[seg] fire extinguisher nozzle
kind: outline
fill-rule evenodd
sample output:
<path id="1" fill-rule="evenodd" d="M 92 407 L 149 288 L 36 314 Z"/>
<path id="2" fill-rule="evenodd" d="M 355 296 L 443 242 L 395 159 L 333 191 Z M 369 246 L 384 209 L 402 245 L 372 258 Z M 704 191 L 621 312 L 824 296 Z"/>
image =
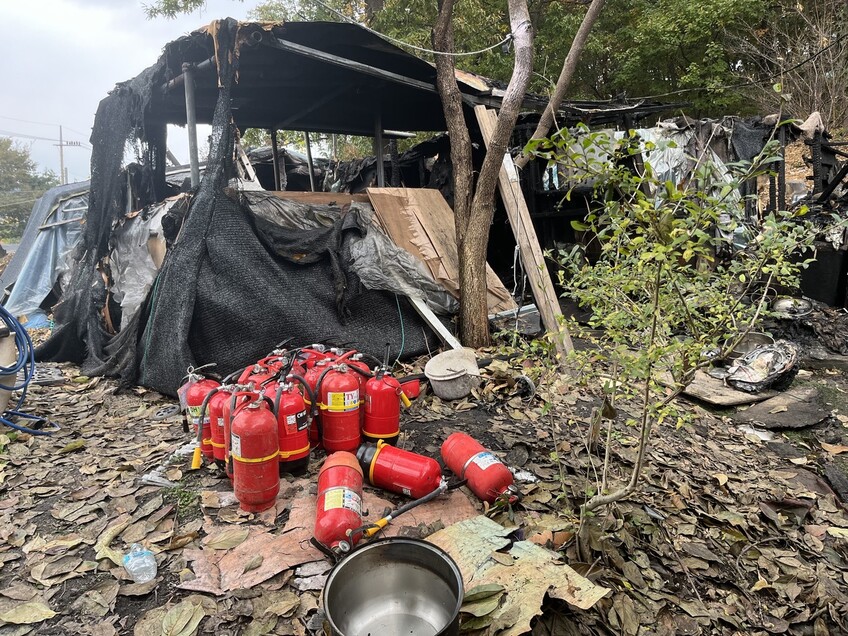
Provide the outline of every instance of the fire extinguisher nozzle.
<path id="1" fill-rule="evenodd" d="M 191 465 L 191 470 L 196 470 L 201 468 L 201 449 L 199 446 L 194 449 Z"/>

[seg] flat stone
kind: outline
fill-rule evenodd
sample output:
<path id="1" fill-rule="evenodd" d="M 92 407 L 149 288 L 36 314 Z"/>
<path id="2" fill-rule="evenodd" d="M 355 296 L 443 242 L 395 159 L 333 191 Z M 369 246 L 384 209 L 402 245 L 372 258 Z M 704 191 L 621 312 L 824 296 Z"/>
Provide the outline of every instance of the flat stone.
<path id="1" fill-rule="evenodd" d="M 830 415 L 830 409 L 821 403 L 818 388 L 806 386 L 790 389 L 776 396 L 738 412 L 731 416 L 735 423 L 750 423 L 766 429 L 793 429 L 809 427 L 821 422 Z"/>
<path id="2" fill-rule="evenodd" d="M 726 407 L 744 405 L 762 401 L 779 394 L 774 391 L 765 391 L 754 394 L 739 391 L 724 384 L 722 380 L 713 377 L 701 371 L 697 371 L 692 382 L 684 389 L 683 394 L 715 406 Z"/>

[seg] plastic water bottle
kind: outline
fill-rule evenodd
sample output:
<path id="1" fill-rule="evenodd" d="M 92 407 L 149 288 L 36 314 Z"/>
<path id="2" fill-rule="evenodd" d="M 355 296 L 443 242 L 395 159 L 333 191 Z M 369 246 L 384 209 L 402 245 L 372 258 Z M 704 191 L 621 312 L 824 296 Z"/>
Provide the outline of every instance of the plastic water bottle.
<path id="1" fill-rule="evenodd" d="M 140 544 L 134 543 L 131 547 L 129 553 L 123 557 L 123 566 L 135 583 L 143 583 L 151 581 L 156 577 L 157 571 L 157 565 L 155 557 L 151 551 L 144 548 Z"/>

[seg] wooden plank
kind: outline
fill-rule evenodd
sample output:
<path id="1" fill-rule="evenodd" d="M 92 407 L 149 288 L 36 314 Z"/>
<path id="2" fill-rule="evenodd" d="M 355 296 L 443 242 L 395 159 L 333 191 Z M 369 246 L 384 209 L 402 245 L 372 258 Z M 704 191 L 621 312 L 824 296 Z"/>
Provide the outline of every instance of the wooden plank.
<path id="1" fill-rule="evenodd" d="M 459 265 L 453 212 L 439 191 L 433 189 L 386 188 L 369 188 L 367 191 L 375 211 L 375 218 L 394 242 L 411 253 L 424 263 L 433 277 L 453 295 L 459 299 Z M 513 310 L 516 306 L 509 292 L 491 268 L 487 264 L 487 303 L 490 314 Z"/>
<path id="2" fill-rule="evenodd" d="M 413 306 L 422 318 L 437 334 L 445 343 L 453 349 L 461 349 L 462 345 L 444 325 L 426 304 L 426 302 L 418 298 L 408 297 Z"/>
<path id="3" fill-rule="evenodd" d="M 512 230 L 520 249 L 521 256 L 525 271 L 531 283 L 531 288 L 544 325 L 547 331 L 554 335 L 554 341 L 558 352 L 562 357 L 574 348 L 568 330 L 557 320 L 561 313 L 557 296 L 522 192 L 516 167 L 510 155 L 505 153 L 499 175 L 499 190 L 507 212 Z M 481 105 L 474 108 L 484 141 L 488 147 L 497 125 L 497 114 Z"/>
<path id="4" fill-rule="evenodd" d="M 303 203 L 322 205 L 336 204 L 341 205 L 348 204 L 353 202 L 364 203 L 369 203 L 370 201 L 367 194 L 357 194 L 325 192 L 289 191 L 273 191 L 272 194 L 281 199 L 291 200 Z"/>

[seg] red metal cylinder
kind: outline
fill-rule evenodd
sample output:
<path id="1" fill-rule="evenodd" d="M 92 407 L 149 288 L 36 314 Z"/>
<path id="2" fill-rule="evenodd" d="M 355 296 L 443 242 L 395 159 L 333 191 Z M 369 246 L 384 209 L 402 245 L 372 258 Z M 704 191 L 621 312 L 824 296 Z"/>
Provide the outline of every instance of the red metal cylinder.
<path id="1" fill-rule="evenodd" d="M 250 512 L 260 512 L 273 506 L 279 491 L 279 479 L 278 464 L 279 450 L 276 418 L 261 398 L 238 410 L 233 419 L 231 427 L 230 444 L 233 461 L 233 488 L 241 509 Z"/>
<path id="2" fill-rule="evenodd" d="M 329 369 L 319 381 L 318 398 L 321 410 L 322 439 L 323 447 L 329 452 L 344 451 L 355 453 L 360 443 L 361 437 L 359 409 L 360 405 L 359 383 L 355 373 L 342 364 Z"/>
<path id="3" fill-rule="evenodd" d="M 225 468 L 226 453 L 225 446 L 225 435 L 223 413 L 224 405 L 231 397 L 231 392 L 226 390 L 219 390 L 209 401 L 207 407 L 209 414 L 209 424 L 211 431 L 211 444 L 215 463 L 221 468 Z"/>
<path id="4" fill-rule="evenodd" d="M 308 467 L 310 452 L 309 427 L 309 418 L 304 398 L 298 390 L 291 384 L 286 383 L 280 389 L 280 397 L 277 409 L 277 417 L 279 440 L 279 469 L 281 474 L 285 473 L 296 474 L 302 473 Z"/>
<path id="5" fill-rule="evenodd" d="M 242 390 L 237 390 L 230 394 L 228 398 L 224 403 L 222 413 L 225 447 L 224 451 L 225 471 L 231 481 L 233 478 L 233 464 L 230 445 L 231 441 L 231 427 L 233 419 L 240 409 L 246 405 L 255 394 L 251 392 Z"/>
<path id="6" fill-rule="evenodd" d="M 459 478 L 467 480 L 467 484 L 474 494 L 482 500 L 492 503 L 502 496 L 507 495 L 510 499 L 514 499 L 513 475 L 501 461 L 470 436 L 461 432 L 455 432 L 446 439 L 441 448 L 441 455 L 448 468 Z"/>
<path id="7" fill-rule="evenodd" d="M 363 373 L 354 372 L 359 383 L 360 407 L 360 425 L 364 428 L 365 414 L 364 404 L 365 396 L 365 387 L 371 374 L 371 370 L 367 363 L 364 362 L 362 355 L 354 351 L 350 351 L 341 357 L 349 367 L 357 369 Z"/>
<path id="8" fill-rule="evenodd" d="M 435 459 L 394 447 L 380 440 L 375 444 L 363 444 L 356 453 L 361 467 L 369 482 L 376 487 L 417 499 L 421 498 L 437 489 L 442 481 L 442 469 Z"/>
<path id="9" fill-rule="evenodd" d="M 303 377 L 313 393 L 317 398 L 317 385 L 321 375 L 327 368 L 328 362 L 323 358 L 314 360 L 311 367 L 308 367 Z M 322 422 L 320 410 L 315 409 L 315 414 L 310 426 L 309 432 L 309 436 L 311 447 L 316 449 L 322 447 L 321 430 L 320 431 Z M 303 397 L 308 408 L 312 408 L 311 402 L 307 396 Z"/>
<path id="10" fill-rule="evenodd" d="M 315 540 L 330 550 L 343 551 L 350 548 L 359 537 L 348 537 L 348 531 L 358 528 L 362 525 L 362 496 L 363 474 L 355 455 L 347 452 L 336 452 L 327 457 L 319 472 L 318 481 L 318 494 L 314 535 Z"/>
<path id="11" fill-rule="evenodd" d="M 370 441 L 382 440 L 393 445 L 397 441 L 399 434 L 400 410 L 401 398 L 400 400 L 401 386 L 397 379 L 387 374 L 378 375 L 366 381 L 365 390 L 365 399 L 363 435 Z"/>
<path id="12" fill-rule="evenodd" d="M 200 446 L 203 456 L 208 459 L 212 459 L 212 450 L 209 423 L 208 411 L 203 411 L 203 405 L 208 394 L 221 385 L 218 381 L 207 379 L 192 373 L 180 392 L 185 403 L 185 408 L 190 425 L 190 433 L 197 439 L 198 428 L 202 427 Z"/>

